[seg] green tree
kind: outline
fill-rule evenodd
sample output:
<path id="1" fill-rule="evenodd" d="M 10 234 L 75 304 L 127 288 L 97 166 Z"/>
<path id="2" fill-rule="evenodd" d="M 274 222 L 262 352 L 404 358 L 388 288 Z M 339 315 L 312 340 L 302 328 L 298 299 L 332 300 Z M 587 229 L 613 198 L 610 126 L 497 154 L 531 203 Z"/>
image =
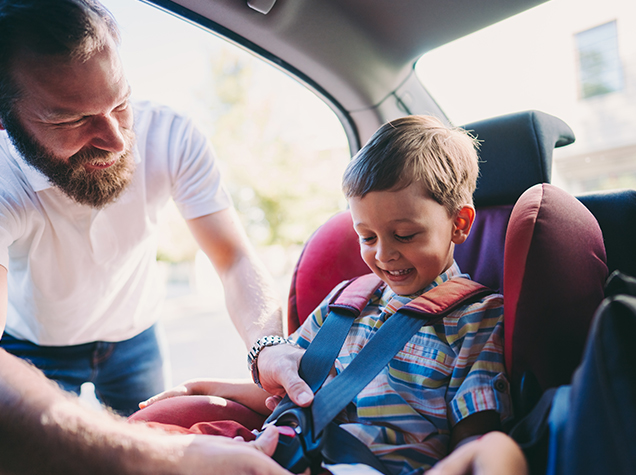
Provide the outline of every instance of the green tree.
<path id="1" fill-rule="evenodd" d="M 314 126 L 317 135 L 320 128 L 311 123 L 314 119 L 309 112 L 303 116 L 301 111 L 289 111 L 290 97 L 306 93 L 299 84 L 277 71 L 272 71 L 252 57 L 233 48 L 222 48 L 213 55 L 211 62 L 210 113 L 214 127 L 210 138 L 224 167 L 226 180 L 235 203 L 250 237 L 256 244 L 287 246 L 304 242 L 316 228 L 345 205 L 340 188 L 340 178 L 349 158 L 347 144 L 343 131 L 337 146 L 315 147 L 322 140 L 319 135 L 304 141 L 308 131 Z M 273 72 L 280 75 L 276 81 L 271 80 Z"/>

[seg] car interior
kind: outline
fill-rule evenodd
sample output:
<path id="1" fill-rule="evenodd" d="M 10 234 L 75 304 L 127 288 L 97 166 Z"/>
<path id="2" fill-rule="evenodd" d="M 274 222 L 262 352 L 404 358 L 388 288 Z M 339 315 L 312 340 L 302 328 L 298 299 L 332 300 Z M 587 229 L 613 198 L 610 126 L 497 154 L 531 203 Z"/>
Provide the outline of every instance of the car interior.
<path id="1" fill-rule="evenodd" d="M 574 133 L 563 120 L 540 111 L 532 110 L 508 114 L 468 124 L 458 124 L 480 139 L 480 176 L 474 198 L 478 216 L 468 241 L 456 249 L 456 262 L 475 280 L 504 294 L 506 335 L 505 354 L 517 416 L 527 413 L 545 389 L 568 383 L 582 353 L 590 321 L 603 296 L 604 279 L 616 270 L 636 276 L 636 246 L 632 245 L 636 226 L 636 190 L 620 190 L 573 196 L 551 185 L 553 150 L 575 142 Z M 378 0 L 322 0 L 318 2 L 283 0 L 148 0 L 152 4 L 196 24 L 248 50 L 298 79 L 326 102 L 342 121 L 353 156 L 381 124 L 407 114 L 429 114 L 451 123 L 414 73 L 415 62 L 425 52 L 533 7 L 544 0 L 461 0 L 450 3 L 431 0 L 403 0 L 397 3 Z M 361 258 L 348 211 L 340 212 L 308 237 L 295 271 L 288 300 L 288 330 L 293 332 L 337 283 L 370 272 Z"/>

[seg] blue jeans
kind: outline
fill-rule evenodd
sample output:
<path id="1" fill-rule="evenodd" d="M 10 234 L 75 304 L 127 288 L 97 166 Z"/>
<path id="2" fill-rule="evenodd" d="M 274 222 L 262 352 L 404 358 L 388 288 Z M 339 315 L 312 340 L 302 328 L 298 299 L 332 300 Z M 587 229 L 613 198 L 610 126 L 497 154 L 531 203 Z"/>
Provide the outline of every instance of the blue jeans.
<path id="1" fill-rule="evenodd" d="M 79 394 L 81 385 L 86 382 L 94 383 L 96 396 L 105 404 L 124 416 L 128 416 L 138 409 L 138 403 L 164 390 L 163 357 L 158 338 L 156 324 L 131 339 L 119 342 L 108 342 L 100 341 L 71 346 L 40 346 L 25 340 L 19 340 L 6 333 L 2 337 L 0 344 L 6 351 L 30 362 L 43 371 L 47 377 L 57 382 L 63 389 Z"/>

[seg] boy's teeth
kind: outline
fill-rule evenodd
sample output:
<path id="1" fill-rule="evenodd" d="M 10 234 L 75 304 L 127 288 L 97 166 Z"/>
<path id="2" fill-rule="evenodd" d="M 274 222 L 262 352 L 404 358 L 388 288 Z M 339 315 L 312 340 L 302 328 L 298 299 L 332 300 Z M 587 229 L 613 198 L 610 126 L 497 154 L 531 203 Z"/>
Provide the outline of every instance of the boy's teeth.
<path id="1" fill-rule="evenodd" d="M 407 270 L 388 271 L 387 272 L 391 275 L 403 275 L 409 272 L 408 268 Z"/>

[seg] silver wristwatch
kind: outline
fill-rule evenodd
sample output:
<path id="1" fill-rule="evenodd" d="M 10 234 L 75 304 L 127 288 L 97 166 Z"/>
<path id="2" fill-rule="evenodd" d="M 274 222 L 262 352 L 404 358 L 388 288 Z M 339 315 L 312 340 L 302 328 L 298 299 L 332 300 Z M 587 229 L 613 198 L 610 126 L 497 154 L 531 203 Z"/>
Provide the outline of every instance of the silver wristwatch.
<path id="1" fill-rule="evenodd" d="M 271 335 L 258 339 L 249 352 L 247 360 L 248 362 L 248 368 L 252 376 L 252 378 L 255 384 L 262 388 L 259 377 L 259 373 L 258 369 L 257 360 L 260 353 L 264 348 L 271 346 L 288 343 L 287 339 L 281 336 Z"/>

